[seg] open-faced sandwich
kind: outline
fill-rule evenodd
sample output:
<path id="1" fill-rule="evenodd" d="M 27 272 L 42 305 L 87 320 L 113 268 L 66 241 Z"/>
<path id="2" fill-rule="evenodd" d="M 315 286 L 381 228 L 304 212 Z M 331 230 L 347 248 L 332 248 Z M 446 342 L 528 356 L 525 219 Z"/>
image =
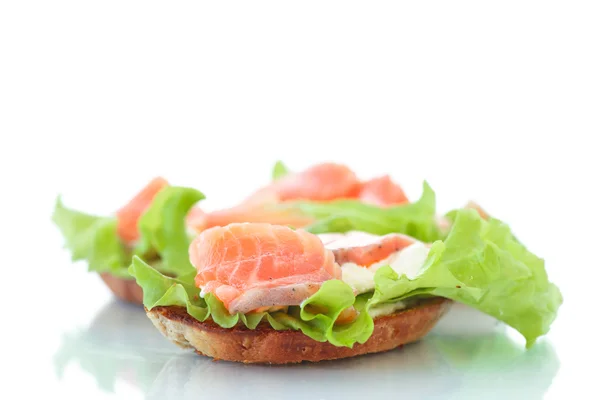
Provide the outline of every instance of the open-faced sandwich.
<path id="1" fill-rule="evenodd" d="M 389 350 L 420 339 L 428 333 L 453 302 L 459 302 L 498 319 L 520 332 L 529 346 L 548 331 L 562 302 L 560 290 L 548 280 L 543 260 L 528 251 L 504 223 L 489 216 L 475 205 L 449 212 L 442 219 L 435 213 L 435 192 L 425 183 L 421 198 L 415 202 L 401 201 L 394 205 L 369 202 L 360 199 L 360 183 L 345 195 L 326 196 L 316 200 L 310 196 L 286 196 L 280 191 L 292 184 L 284 180 L 282 186 L 275 184 L 259 192 L 264 200 L 246 203 L 245 211 L 257 206 L 264 214 L 303 218 L 301 226 L 264 220 L 244 222 L 223 219 L 221 224 L 206 224 L 189 246 L 184 274 L 168 277 L 139 257 L 135 257 L 129 271 L 144 291 L 144 302 L 148 315 L 161 332 L 175 343 L 216 359 L 253 363 L 290 363 L 336 359 Z"/>
<path id="2" fill-rule="evenodd" d="M 164 178 L 156 178 L 151 181 L 123 207 L 112 216 L 99 216 L 87 214 L 65 207 L 60 197 L 57 200 L 52 218 L 65 238 L 66 246 L 71 252 L 73 261 L 85 260 L 89 270 L 97 273 L 118 298 L 133 303 L 142 304 L 142 291 L 127 271 L 133 255 L 138 255 L 162 273 L 173 276 L 179 273 L 180 255 L 185 252 L 192 236 L 190 229 L 186 228 L 189 220 L 195 220 L 202 211 L 191 207 L 204 197 L 199 191 L 169 185 Z M 164 245 L 167 236 L 181 247 L 175 250 Z"/>

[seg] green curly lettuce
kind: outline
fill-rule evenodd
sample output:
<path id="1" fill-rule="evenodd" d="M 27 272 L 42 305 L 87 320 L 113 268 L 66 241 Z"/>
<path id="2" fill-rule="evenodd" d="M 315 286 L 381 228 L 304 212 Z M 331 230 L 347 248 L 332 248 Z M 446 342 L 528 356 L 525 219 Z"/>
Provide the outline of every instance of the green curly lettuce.
<path id="1" fill-rule="evenodd" d="M 159 255 L 161 260 L 160 269 L 164 273 L 175 276 L 193 272 L 194 268 L 189 261 L 188 250 L 190 243 L 190 236 L 187 231 L 185 220 L 188 213 L 193 206 L 205 197 L 201 192 L 193 188 L 173 186 L 167 186 L 156 195 L 147 211 L 140 218 L 138 224 L 140 239 L 134 250 L 135 255 L 142 256 L 154 251 Z"/>
<path id="2" fill-rule="evenodd" d="M 128 272 L 132 254 L 142 256 L 147 259 L 152 259 L 155 266 L 165 273 L 176 275 L 194 270 L 187 257 L 187 251 L 190 241 L 185 224 L 185 217 L 193 205 L 204 198 L 203 194 L 195 189 L 175 186 L 169 186 L 162 189 L 155 197 L 150 206 L 141 216 L 138 225 L 140 240 L 131 248 L 124 243 L 117 233 L 117 217 L 105 217 L 90 215 L 65 207 L 60 197 L 57 200 L 52 219 L 61 232 L 65 240 L 65 247 L 70 249 L 73 261 L 83 260 L 87 261 L 89 270 L 100 273 L 105 272 L 124 278 L 131 278 Z"/>
<path id="3" fill-rule="evenodd" d="M 71 257 L 73 261 L 87 260 L 89 271 L 102 272 L 108 272 L 119 277 L 128 276 L 127 271 L 122 267 L 129 262 L 128 252 L 117 235 L 117 222 L 115 217 L 104 217 L 86 214 L 66 207 L 58 196 L 52 217 L 52 221 L 57 225 L 65 240 L 65 247 L 71 251 Z"/>
<path id="4" fill-rule="evenodd" d="M 558 288 L 548 280 L 543 261 L 528 250 L 516 240 L 507 225 L 496 219 L 484 220 L 473 210 L 458 210 L 453 213 L 454 223 L 447 239 L 433 244 L 426 261 L 417 277 L 410 279 L 404 275 L 400 276 L 389 266 L 379 269 L 375 275 L 376 288 L 369 305 L 383 302 L 398 301 L 417 295 L 430 295 L 448 298 L 475 308 L 504 322 L 522 334 L 527 342 L 527 347 L 533 345 L 538 337 L 547 333 L 562 302 L 562 296 Z"/>
<path id="5" fill-rule="evenodd" d="M 356 200 L 339 200 L 328 202 L 300 201 L 284 205 L 288 209 L 297 211 L 314 218 L 316 221 L 304 229 L 316 234 L 323 233 L 338 232 L 342 233 L 355 230 L 381 235 L 392 233 L 401 233 L 409 235 L 423 241 L 432 242 L 443 237 L 436 218 L 436 203 L 435 194 L 427 182 L 424 182 L 422 195 L 416 202 L 383 208 Z"/>

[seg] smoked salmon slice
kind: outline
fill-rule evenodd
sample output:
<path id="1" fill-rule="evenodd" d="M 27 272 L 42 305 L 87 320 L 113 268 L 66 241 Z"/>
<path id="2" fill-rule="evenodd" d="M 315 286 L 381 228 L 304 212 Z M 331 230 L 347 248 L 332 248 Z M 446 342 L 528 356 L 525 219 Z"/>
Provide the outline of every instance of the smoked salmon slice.
<path id="1" fill-rule="evenodd" d="M 360 181 L 352 170 L 344 165 L 333 163 L 322 163 L 313 166 L 301 172 L 289 174 L 254 193 L 244 203 L 248 204 L 280 202 L 290 200 L 302 200 L 327 201 L 344 198 L 349 198 L 356 197 L 360 188 Z"/>
<path id="2" fill-rule="evenodd" d="M 265 223 L 291 226 L 297 228 L 305 227 L 315 221 L 311 218 L 288 209 L 277 208 L 272 206 L 290 201 L 305 200 L 323 202 L 344 199 L 357 199 L 367 203 L 383 206 L 397 205 L 409 202 L 402 188 L 391 180 L 388 175 L 361 182 L 353 171 L 345 165 L 333 163 L 321 163 L 296 173 L 291 173 L 258 190 L 235 207 L 209 212 L 203 215 L 199 214 L 190 219 L 190 225 L 198 232 L 217 226 L 225 226 L 232 223 L 250 222 L 255 223 Z"/>
<path id="3" fill-rule="evenodd" d="M 334 259 L 333 253 L 325 248 L 319 237 L 302 230 L 293 230 L 287 227 L 262 223 L 234 223 L 223 227 L 215 227 L 205 230 L 194 239 L 190 246 L 190 260 L 197 270 L 195 282 L 203 294 L 212 293 L 223 303 L 230 313 L 245 313 L 267 307 L 298 305 L 317 291 L 324 281 L 341 278 L 341 269 Z"/>
<path id="4" fill-rule="evenodd" d="M 188 217 L 188 225 L 198 232 L 214 227 L 228 225 L 232 223 L 241 223 L 245 222 L 254 223 L 269 223 L 269 224 L 290 226 L 296 228 L 304 227 L 314 222 L 313 218 L 301 214 L 289 209 L 277 208 L 271 207 L 273 204 L 243 204 L 230 208 L 204 213 L 198 211 Z"/>
<path id="5" fill-rule="evenodd" d="M 192 220 L 193 224 L 197 227 L 203 224 L 205 228 L 220 226 L 225 226 L 235 222 L 266 223 L 277 225 L 285 225 L 295 227 L 302 227 L 314 222 L 312 218 L 305 216 L 301 214 L 297 214 L 290 210 L 273 208 L 268 206 L 247 206 L 241 205 L 228 209 L 215 211 L 204 215 L 199 214 Z"/>
<path id="6" fill-rule="evenodd" d="M 429 254 L 429 245 L 406 235 L 398 234 L 391 234 L 380 236 L 358 231 L 352 231 L 344 234 L 322 234 L 318 235 L 323 242 L 326 248 L 332 250 L 335 259 L 342 271 L 342 280 L 350 286 L 356 295 L 369 292 L 375 290 L 375 275 L 381 267 L 388 266 L 399 275 L 405 275 L 411 279 L 419 274 Z"/>
<path id="7" fill-rule="evenodd" d="M 152 201 L 158 192 L 169 184 L 163 177 L 157 177 L 153 179 L 123 207 L 116 212 L 117 222 L 117 232 L 123 241 L 128 242 L 133 242 L 139 238 L 139 233 L 137 225 L 139 218 L 147 209 L 151 205 Z"/>
<path id="8" fill-rule="evenodd" d="M 391 234 L 377 237 L 373 243 L 369 243 L 358 245 L 347 246 L 342 244 L 344 239 L 328 243 L 326 247 L 332 250 L 336 262 L 341 265 L 350 262 L 359 266 L 368 267 L 387 258 L 392 255 L 417 242 L 413 237 L 400 234 Z"/>
<path id="9" fill-rule="evenodd" d="M 403 189 L 392 180 L 389 175 L 384 176 L 372 179 L 363 183 L 359 193 L 359 199 L 364 202 L 380 206 L 388 206 L 408 203 L 409 201 Z"/>
<path id="10" fill-rule="evenodd" d="M 360 182 L 352 170 L 344 165 L 332 163 L 320 163 L 300 172 L 287 175 L 258 190 L 236 207 L 209 212 L 204 215 L 199 214 L 190 220 L 190 225 L 199 232 L 212 227 L 223 226 L 233 223 L 251 222 L 284 225 L 300 228 L 314 222 L 313 219 L 289 210 L 279 209 L 270 206 L 288 201 L 299 200 L 327 201 L 345 198 L 356 198 L 360 189 Z"/>

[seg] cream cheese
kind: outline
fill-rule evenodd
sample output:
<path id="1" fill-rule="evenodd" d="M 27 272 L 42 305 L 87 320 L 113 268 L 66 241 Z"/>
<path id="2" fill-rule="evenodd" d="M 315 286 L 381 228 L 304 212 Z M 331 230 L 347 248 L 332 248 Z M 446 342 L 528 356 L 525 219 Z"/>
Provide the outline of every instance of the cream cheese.
<path id="1" fill-rule="evenodd" d="M 371 291 L 375 289 L 374 278 L 375 273 L 380 267 L 388 265 L 396 272 L 400 275 L 404 274 L 411 279 L 417 276 L 427 257 L 429 250 L 422 242 L 415 242 L 409 246 L 368 267 L 363 267 L 351 262 L 342 264 L 341 266 L 342 274 L 342 280 L 352 287 L 358 294 Z"/>

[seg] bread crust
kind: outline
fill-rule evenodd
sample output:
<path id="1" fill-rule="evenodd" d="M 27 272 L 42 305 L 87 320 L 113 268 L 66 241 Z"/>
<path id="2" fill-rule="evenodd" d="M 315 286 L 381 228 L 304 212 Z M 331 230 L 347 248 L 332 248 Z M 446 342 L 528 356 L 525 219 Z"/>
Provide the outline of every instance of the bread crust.
<path id="1" fill-rule="evenodd" d="M 117 277 L 108 273 L 100 273 L 101 278 L 117 298 L 130 303 L 141 305 L 143 304 L 143 289 L 138 285 L 134 279 L 126 279 Z"/>
<path id="2" fill-rule="evenodd" d="M 200 322 L 189 315 L 184 308 L 175 306 L 157 307 L 146 311 L 149 317 L 157 328 L 168 338 L 180 347 L 193 349 L 198 353 L 215 359 L 247 363 L 259 363 L 278 364 L 297 363 L 305 361 L 314 362 L 344 358 L 390 350 L 411 342 L 417 341 L 426 335 L 449 308 L 451 301 L 443 298 L 431 298 L 411 308 L 386 316 L 379 317 L 374 320 L 374 332 L 364 344 L 355 344 L 353 348 L 337 347 L 328 342 L 318 342 L 298 331 L 290 330 L 276 331 L 267 324 L 259 325 L 254 331 L 242 326 L 226 329 L 210 321 Z"/>

